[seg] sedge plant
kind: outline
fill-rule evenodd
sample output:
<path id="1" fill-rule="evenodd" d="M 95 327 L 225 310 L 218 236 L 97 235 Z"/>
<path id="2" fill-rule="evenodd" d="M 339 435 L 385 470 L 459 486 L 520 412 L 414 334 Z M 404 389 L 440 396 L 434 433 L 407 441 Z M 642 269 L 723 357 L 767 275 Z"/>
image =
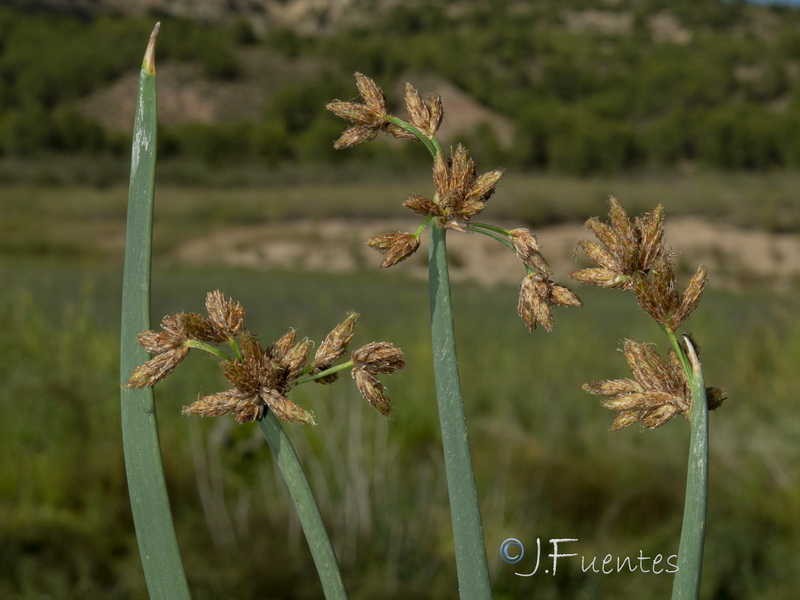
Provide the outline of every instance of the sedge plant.
<path id="1" fill-rule="evenodd" d="M 585 383 L 582 387 L 587 393 L 605 396 L 602 405 L 618 412 L 610 429 L 619 430 L 637 423 L 646 430 L 660 427 L 677 415 L 683 415 L 690 421 L 690 439 L 685 502 L 678 556 L 678 566 L 673 585 L 673 600 L 699 599 L 707 508 L 709 411 L 718 408 L 727 397 L 723 389 L 705 386 L 697 344 L 689 334 L 678 335 L 677 331 L 698 306 L 708 278 L 707 268 L 701 264 L 682 293 L 678 290 L 672 253 L 664 245 L 664 211 L 661 205 L 645 215 L 631 219 L 616 198 L 609 197 L 609 221 L 603 222 L 593 216 L 585 225 L 594 234 L 599 242 L 585 241 L 578 242 L 594 266 L 572 272 L 570 276 L 581 283 L 633 292 L 640 306 L 659 326 L 666 336 L 671 349 L 666 360 L 650 345 L 629 339 L 624 340 L 622 350 L 634 378 L 617 379 Z"/>
<path id="2" fill-rule="evenodd" d="M 289 393 L 296 386 L 313 382 L 324 385 L 335 383 L 343 370 L 349 370 L 361 395 L 385 416 L 391 414 L 391 403 L 377 374 L 391 374 L 404 367 L 403 351 L 388 342 L 372 342 L 355 350 L 343 361 L 354 332 L 358 313 L 351 313 L 317 346 L 306 338 L 300 340 L 293 328 L 271 345 L 263 346 L 256 335 L 244 327 L 245 308 L 218 290 L 206 294 L 206 314 L 181 312 L 163 317 L 160 330 L 150 330 L 150 286 L 157 124 L 156 85 L 154 55 L 159 25 L 155 26 L 147 48 L 140 77 L 133 140 L 122 305 L 121 342 L 121 415 L 124 454 L 135 529 L 149 594 L 152 599 L 178 600 L 191 598 L 171 514 L 160 450 L 153 386 L 174 372 L 194 348 L 218 358 L 223 376 L 232 385 L 228 390 L 200 397 L 182 410 L 185 414 L 210 417 L 232 414 L 240 424 L 257 422 L 269 445 L 292 498 L 327 600 L 344 600 L 348 596 L 335 554 L 304 469 L 280 421 L 306 425 L 315 423 L 314 414 L 289 399 Z"/>
<path id="3" fill-rule="evenodd" d="M 429 287 L 434 373 L 454 542 L 459 592 L 462 599 L 491 598 L 491 586 L 457 362 L 446 241 L 447 231 L 484 234 L 502 244 L 517 255 L 525 269 L 518 302 L 518 313 L 532 333 L 539 324 L 548 331 L 553 331 L 552 306 L 580 306 L 581 300 L 567 288 L 554 282 L 552 273 L 532 232 L 521 228 L 509 230 L 473 220 L 486 206 L 504 172 L 498 168 L 478 176 L 475 164 L 463 144 L 445 152 L 436 135 L 444 114 L 441 98 L 435 94 L 425 99 L 410 83 L 405 86 L 405 119 L 391 114 L 383 91 L 372 79 L 358 72 L 355 77 L 361 101 L 333 101 L 326 107 L 337 116 L 352 123 L 334 143 L 335 149 L 344 149 L 372 140 L 381 132 L 393 137 L 421 143 L 432 156 L 434 193 L 431 198 L 415 194 L 408 196 L 402 204 L 423 218 L 415 232 L 393 232 L 370 237 L 367 244 L 385 255 L 382 267 L 395 266 L 418 250 L 423 232 L 430 230 L 429 263 Z"/>

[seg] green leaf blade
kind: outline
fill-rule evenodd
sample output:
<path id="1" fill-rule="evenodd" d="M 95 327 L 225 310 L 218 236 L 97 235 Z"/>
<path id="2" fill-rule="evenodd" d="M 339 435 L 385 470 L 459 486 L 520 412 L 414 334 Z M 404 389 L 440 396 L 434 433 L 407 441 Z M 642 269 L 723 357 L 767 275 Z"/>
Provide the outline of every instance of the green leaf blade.
<path id="1" fill-rule="evenodd" d="M 122 437 L 131 506 L 141 558 L 150 598 L 156 600 L 181 600 L 191 598 L 179 550 L 170 508 L 160 451 L 154 394 L 152 389 L 126 389 L 125 384 L 130 373 L 149 358 L 147 352 L 136 343 L 137 334 L 150 328 L 150 283 L 157 124 L 156 83 L 153 56 L 158 26 L 157 24 L 150 39 L 140 77 L 133 139 L 122 300 L 120 375 Z"/>

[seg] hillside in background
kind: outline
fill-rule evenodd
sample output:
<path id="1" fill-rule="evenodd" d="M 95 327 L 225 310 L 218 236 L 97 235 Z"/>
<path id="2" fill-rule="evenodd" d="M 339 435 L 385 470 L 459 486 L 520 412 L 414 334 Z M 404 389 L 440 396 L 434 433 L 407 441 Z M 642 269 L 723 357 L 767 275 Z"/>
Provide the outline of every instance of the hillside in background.
<path id="1" fill-rule="evenodd" d="M 399 99 L 404 81 L 413 81 L 424 93 L 440 92 L 446 104 L 445 142 L 466 141 L 479 160 L 524 169 L 583 175 L 646 169 L 687 169 L 774 170 L 800 167 L 800 10 L 783 6 L 757 6 L 740 1 L 636 0 L 517 2 L 499 0 L 450 3 L 359 0 L 264 2 L 209 0 L 201 2 L 38 0 L 0 11 L 0 156 L 15 160 L 62 154 L 126 156 L 138 68 L 149 31 L 156 19 L 164 21 L 158 49 L 162 157 L 188 157 L 213 165 L 236 163 L 333 163 L 350 160 L 351 153 L 334 153 L 330 145 L 344 126 L 323 109 L 330 99 L 354 97 L 353 71 L 362 71 L 376 79 L 392 99 Z M 396 165 L 417 164 L 415 149 L 384 144 L 359 153 L 359 157 Z"/>

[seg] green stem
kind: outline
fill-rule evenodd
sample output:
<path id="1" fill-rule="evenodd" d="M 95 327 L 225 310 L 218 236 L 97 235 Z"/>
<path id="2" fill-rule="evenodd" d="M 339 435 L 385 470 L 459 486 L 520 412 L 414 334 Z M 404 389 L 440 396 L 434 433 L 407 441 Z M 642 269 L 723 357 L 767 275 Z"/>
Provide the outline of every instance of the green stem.
<path id="1" fill-rule="evenodd" d="M 469 444 L 457 362 L 446 248 L 445 230 L 435 224 L 431 228 L 429 289 L 431 311 L 433 356 L 436 388 L 454 539 L 459 590 L 461 600 L 491 598 L 491 589 L 477 492 Z"/>
<path id="2" fill-rule="evenodd" d="M 301 463 L 289 439 L 277 418 L 269 409 L 258 423 L 275 457 L 294 504 L 320 578 L 326 600 L 346 600 L 348 597 L 333 548 L 323 522 L 320 511 Z"/>
<path id="3" fill-rule="evenodd" d="M 122 438 L 131 508 L 142 563 L 150 598 L 154 600 L 181 600 L 191 598 L 182 562 L 172 519 L 160 451 L 154 394 L 152 388 L 130 389 L 125 387 L 126 376 L 150 357 L 136 342 L 137 334 L 150 328 L 150 283 L 154 189 L 156 152 L 156 86 L 153 54 L 159 27 L 157 23 L 151 36 L 140 75 L 133 139 L 123 283 L 121 331 L 121 416 Z"/>
<path id="4" fill-rule="evenodd" d="M 234 337 L 228 337 L 228 344 L 232 349 L 238 361 L 243 361 L 243 356 L 239 347 L 239 346 Z"/>
<path id="5" fill-rule="evenodd" d="M 184 344 L 186 347 L 199 349 L 214 355 L 225 360 L 232 360 L 232 357 L 227 354 L 216 347 L 210 344 L 197 340 L 187 340 Z M 242 360 L 240 356 L 238 360 Z"/>
<path id="6" fill-rule="evenodd" d="M 316 374 L 307 376 L 297 380 L 296 385 L 298 385 L 319 379 L 346 369 L 351 368 L 355 365 L 352 360 L 351 360 L 320 372 Z"/>
<path id="7" fill-rule="evenodd" d="M 505 232 L 505 230 L 488 226 L 482 228 L 477 226 L 481 224 L 473 223 L 469 223 L 467 226 L 468 231 L 485 235 L 503 244 L 513 251 L 515 251 L 514 245 L 503 235 L 499 235 L 496 231 Z"/>
<path id="8" fill-rule="evenodd" d="M 704 380 L 699 360 L 690 339 L 684 335 L 691 371 L 691 379 L 692 406 L 690 417 L 690 445 L 688 462 L 686 494 L 678 558 L 678 568 L 673 585 L 672 600 L 695 600 L 699 598 L 707 512 L 708 474 L 708 409 Z"/>
<path id="9" fill-rule="evenodd" d="M 507 237 L 511 235 L 511 232 L 503 228 L 489 224 L 476 222 L 471 222 L 467 225 L 469 229 L 483 229 L 494 232 L 503 236 Z"/>
<path id="10" fill-rule="evenodd" d="M 418 129 L 409 123 L 391 115 L 385 115 L 387 120 L 392 123 L 411 133 L 421 141 L 426 147 L 434 158 L 438 152 L 444 154 L 441 146 L 436 137 L 428 138 Z"/>

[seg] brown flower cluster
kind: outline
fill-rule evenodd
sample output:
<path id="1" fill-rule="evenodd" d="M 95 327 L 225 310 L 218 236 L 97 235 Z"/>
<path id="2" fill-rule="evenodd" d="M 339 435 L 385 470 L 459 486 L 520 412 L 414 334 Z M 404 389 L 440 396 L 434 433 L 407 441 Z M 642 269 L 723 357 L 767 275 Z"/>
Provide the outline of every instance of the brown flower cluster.
<path id="1" fill-rule="evenodd" d="M 223 343 L 243 330 L 244 309 L 239 303 L 225 298 L 220 291 L 208 293 L 206 300 L 207 317 L 197 313 L 177 313 L 163 318 L 160 332 L 149 330 L 139 334 L 137 341 L 144 349 L 155 356 L 133 371 L 126 384 L 127 388 L 140 388 L 149 387 L 168 376 L 184 359 L 188 355 L 190 348 L 186 343 L 192 340 L 214 344 Z"/>
<path id="2" fill-rule="evenodd" d="M 582 283 L 604 287 L 633 290 L 641 307 L 659 323 L 673 333 L 697 307 L 707 280 L 707 268 L 701 265 L 690 281 L 684 293 L 680 294 L 677 289 L 672 256 L 664 247 L 664 213 L 661 204 L 652 211 L 631 221 L 626 212 L 616 198 L 609 197 L 609 223 L 604 223 L 595 217 L 588 220 L 585 226 L 595 234 L 599 243 L 584 241 L 578 242 L 589 258 L 596 266 L 572 272 L 569 276 Z"/>
<path id="3" fill-rule="evenodd" d="M 701 264 L 682 294 L 678 292 L 671 254 L 664 248 L 664 211 L 660 205 L 651 212 L 631 220 L 615 197 L 609 197 L 609 220 L 606 224 L 595 218 L 589 219 L 585 225 L 595 234 L 599 243 L 584 241 L 579 243 L 596 267 L 575 271 L 569 276 L 583 283 L 605 287 L 633 290 L 640 306 L 671 336 L 696 309 L 707 280 L 707 268 Z M 606 407 L 619 412 L 611 428 L 617 430 L 638 422 L 645 428 L 659 427 L 678 414 L 688 415 L 691 411 L 692 399 L 688 376 L 677 354 L 671 351 L 667 362 L 648 345 L 625 339 L 623 352 L 635 378 L 591 382 L 581 386 L 586 392 L 609 397 L 602 403 Z M 706 400 L 710 409 L 716 409 L 726 398 L 725 392 L 718 388 L 706 388 Z"/>
<path id="4" fill-rule="evenodd" d="M 389 416 L 391 412 L 390 400 L 384 393 L 385 388 L 377 378 L 376 373 L 390 374 L 405 367 L 402 351 L 389 343 L 383 342 L 373 342 L 362 347 L 352 353 L 352 361 L 354 365 L 351 373 L 361 394 L 367 401 L 384 415 Z"/>
<path id="5" fill-rule="evenodd" d="M 586 227 L 594 233 L 600 243 L 580 240 L 579 244 L 596 267 L 571 272 L 569 276 L 582 283 L 613 288 L 632 289 L 635 275 L 647 275 L 654 264 L 665 252 L 663 242 L 664 215 L 662 206 L 641 217 L 636 217 L 632 223 L 626 212 L 614 196 L 608 198 L 609 210 L 609 223 L 604 223 L 594 216 L 586 222 Z"/>
<path id="6" fill-rule="evenodd" d="M 447 159 L 440 153 L 436 154 L 433 167 L 433 179 L 436 191 L 435 201 L 419 195 L 411 195 L 405 200 L 403 205 L 421 216 L 435 216 L 442 226 L 464 231 L 466 222 L 483 210 L 487 201 L 495 191 L 496 185 L 503 175 L 502 169 L 490 171 L 478 177 L 475 164 L 464 145 L 459 144 Z"/>
<path id="7" fill-rule="evenodd" d="M 537 273 L 531 273 L 524 278 L 520 288 L 518 307 L 518 313 L 532 333 L 536 329 L 537 323 L 541 324 L 548 332 L 552 332 L 554 327 L 550 306 L 559 306 L 578 307 L 582 305 L 580 298 L 566 287 L 559 285 Z"/>
<path id="8" fill-rule="evenodd" d="M 434 162 L 433 178 L 436 189 L 435 201 L 420 195 L 409 195 L 403 205 L 423 217 L 435 217 L 440 225 L 447 228 L 465 231 L 467 222 L 484 209 L 486 202 L 494 192 L 497 183 L 503 174 L 502 170 L 493 170 L 478 177 L 474 163 L 464 145 L 458 145 L 447 160 L 439 152 Z M 388 267 L 404 260 L 418 249 L 420 244 L 418 235 L 407 232 L 399 232 L 372 236 L 368 239 L 367 244 L 383 253 L 386 257 L 381 266 Z"/>
<path id="9" fill-rule="evenodd" d="M 161 331 L 146 331 L 138 336 L 138 341 L 147 351 L 156 355 L 134 371 L 126 384 L 131 388 L 149 387 L 168 376 L 180 363 L 192 348 L 213 349 L 210 345 L 226 342 L 236 349 L 238 357 L 221 361 L 222 374 L 232 384 L 232 388 L 219 393 L 201 397 L 182 411 L 186 414 L 201 416 L 219 416 L 232 413 L 238 422 L 243 423 L 260 419 L 268 408 L 280 419 L 301 424 L 314 423 L 314 414 L 288 399 L 289 392 L 301 379 L 326 384 L 334 383 L 338 376 L 336 372 L 325 374 L 345 353 L 354 333 L 357 314 L 351 313 L 328 334 L 311 359 L 312 342 L 308 339 L 298 340 L 295 330 L 291 330 L 266 348 L 244 326 L 245 311 L 239 303 L 216 291 L 207 295 L 206 304 L 208 316 L 192 313 L 171 315 L 164 318 Z M 362 395 L 383 414 L 389 414 L 389 399 L 383 394 L 384 386 L 375 378 L 375 373 L 392 373 L 404 367 L 402 351 L 387 342 L 371 343 L 352 353 L 352 374 Z"/>
<path id="10" fill-rule="evenodd" d="M 639 422 L 642 427 L 651 429 L 663 425 L 674 416 L 680 414 L 687 416 L 691 410 L 692 400 L 690 388 L 685 372 L 676 354 L 670 350 L 668 362 L 659 356 L 650 345 L 638 343 L 632 340 L 624 340 L 623 352 L 635 379 L 622 379 L 590 382 L 583 385 L 582 389 L 591 394 L 607 396 L 607 400 L 602 403 L 605 407 L 619 412 L 612 425 L 611 430 L 618 430 Z M 708 406 L 711 410 L 719 407 L 726 398 L 725 392 L 719 388 L 706 388 Z"/>
<path id="11" fill-rule="evenodd" d="M 541 253 L 538 242 L 532 232 L 522 227 L 509 232 L 516 255 L 526 266 L 528 273 L 521 283 L 518 305 L 518 313 L 532 333 L 540 323 L 549 333 L 553 331 L 553 319 L 550 307 L 555 306 L 578 307 L 582 305 L 581 299 L 566 287 L 552 281 L 552 272 L 547 262 Z"/>
<path id="12" fill-rule="evenodd" d="M 334 149 L 344 149 L 373 140 L 381 130 L 395 138 L 418 140 L 415 135 L 390 121 L 388 104 L 384 93 L 374 80 L 360 73 L 355 73 L 356 84 L 360 94 L 362 103 L 336 100 L 325 106 L 338 117 L 353 123 L 334 143 Z M 442 121 L 443 111 L 441 98 L 437 94 L 424 99 L 412 85 L 407 83 L 405 90 L 405 104 L 408 123 L 413 126 L 429 139 L 435 135 Z"/>

